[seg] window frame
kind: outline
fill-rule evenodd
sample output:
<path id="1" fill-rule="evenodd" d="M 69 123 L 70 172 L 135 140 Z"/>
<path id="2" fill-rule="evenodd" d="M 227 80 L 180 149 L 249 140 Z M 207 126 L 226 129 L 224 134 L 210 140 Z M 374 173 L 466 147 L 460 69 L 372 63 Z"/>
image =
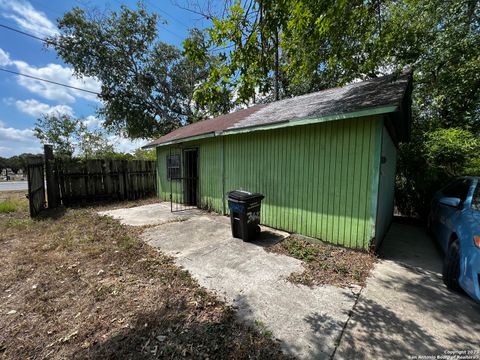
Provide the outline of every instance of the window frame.
<path id="1" fill-rule="evenodd" d="M 167 154 L 166 156 L 166 160 L 167 180 L 170 181 L 180 181 L 181 179 L 181 168 L 182 170 L 181 161 L 181 154 Z M 172 166 L 173 161 L 172 160 L 172 159 L 176 159 L 175 163 L 178 163 L 178 165 Z"/>

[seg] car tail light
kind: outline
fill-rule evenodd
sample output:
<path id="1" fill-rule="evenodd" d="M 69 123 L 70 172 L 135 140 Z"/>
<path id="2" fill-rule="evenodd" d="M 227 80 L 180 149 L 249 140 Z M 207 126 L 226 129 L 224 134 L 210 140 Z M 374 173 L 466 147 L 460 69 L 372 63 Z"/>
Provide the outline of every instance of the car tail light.
<path id="1" fill-rule="evenodd" d="M 479 249 L 480 247 L 480 236 L 478 235 L 476 236 L 474 236 L 474 243 Z"/>

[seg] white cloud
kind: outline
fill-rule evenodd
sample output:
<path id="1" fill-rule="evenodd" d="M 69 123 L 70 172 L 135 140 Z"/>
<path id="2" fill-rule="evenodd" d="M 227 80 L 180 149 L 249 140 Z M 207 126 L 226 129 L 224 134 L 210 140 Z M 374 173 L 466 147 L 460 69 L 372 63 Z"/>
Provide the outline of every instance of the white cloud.
<path id="1" fill-rule="evenodd" d="M 37 10 L 27 1 L 17 0 L 0 0 L 1 16 L 12 20 L 23 30 L 40 37 L 52 36 L 58 34 L 58 30 L 54 23 L 48 19 L 45 13 Z"/>
<path id="2" fill-rule="evenodd" d="M 100 82 L 91 77 L 87 77 L 82 79 L 76 77 L 71 68 L 51 63 L 43 67 L 35 67 L 23 61 L 16 61 L 11 61 L 17 68 L 20 73 L 33 76 L 55 82 L 96 92 L 100 92 Z M 17 83 L 30 91 L 47 99 L 62 102 L 71 103 L 75 102 L 76 98 L 82 98 L 93 101 L 98 101 L 97 95 L 81 91 L 21 76 L 17 76 Z"/>
<path id="3" fill-rule="evenodd" d="M 2 101 L 4 104 L 10 106 L 14 104 L 15 102 L 15 98 L 11 97 L 5 97 L 7 98 L 3 98 Z"/>
<path id="4" fill-rule="evenodd" d="M 12 60 L 7 52 L 0 48 L 0 66 L 12 66 L 16 67 L 19 73 L 74 87 L 87 90 L 92 92 L 87 92 L 66 87 L 51 83 L 22 76 L 16 76 L 17 83 L 32 92 L 47 99 L 65 103 L 72 103 L 76 101 L 76 98 L 82 98 L 87 100 L 99 102 L 100 101 L 95 93 L 101 92 L 101 83 L 93 77 L 87 77 L 79 78 L 75 76 L 72 68 L 52 63 L 42 67 L 36 67 L 24 61 L 18 60 Z"/>
<path id="5" fill-rule="evenodd" d="M 12 63 L 10 57 L 9 53 L 0 48 L 0 65 L 3 66 L 9 65 Z"/>
<path id="6" fill-rule="evenodd" d="M 83 124 L 89 128 L 94 128 L 101 127 L 103 123 L 103 120 L 101 120 L 98 118 L 92 115 L 90 115 L 83 120 Z"/>
<path id="7" fill-rule="evenodd" d="M 34 99 L 30 99 L 28 100 L 18 100 L 14 103 L 18 109 L 23 112 L 37 118 L 44 114 L 52 115 L 53 114 L 65 114 L 73 117 L 74 111 L 70 106 L 66 105 L 61 105 L 51 106 L 47 104 L 38 101 Z"/>
<path id="8" fill-rule="evenodd" d="M 0 121 L 0 156 L 7 157 L 24 153 L 42 153 L 42 148 L 40 142 L 34 135 L 33 130 L 28 128 L 24 129 L 20 129 L 6 126 L 4 122 Z"/>
<path id="9" fill-rule="evenodd" d="M 34 137 L 33 130 L 31 129 L 19 129 L 10 127 L 6 127 L 3 123 L 0 126 L 0 141 L 31 141 Z"/>
<path id="10" fill-rule="evenodd" d="M 134 140 L 129 139 L 116 135 L 111 135 L 109 136 L 108 137 L 109 141 L 113 144 L 116 151 L 130 153 L 143 146 L 148 142 L 144 140 L 138 140 L 140 139 Z"/>

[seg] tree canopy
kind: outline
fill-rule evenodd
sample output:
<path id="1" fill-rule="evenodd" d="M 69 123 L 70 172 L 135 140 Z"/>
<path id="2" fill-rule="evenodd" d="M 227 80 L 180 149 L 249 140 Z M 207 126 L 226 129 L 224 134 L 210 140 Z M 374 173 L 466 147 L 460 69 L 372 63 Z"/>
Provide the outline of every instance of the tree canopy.
<path id="1" fill-rule="evenodd" d="M 242 3 L 237 1 L 220 17 L 207 12 L 202 15 L 212 18 L 212 26 L 206 30 L 208 36 L 204 45 L 196 47 L 189 41 L 185 42 L 186 53 L 193 59 L 203 56 L 208 49 L 223 46 L 224 50 L 220 53 L 221 63 L 212 72 L 196 94 L 198 100 L 209 102 L 216 100 L 214 94 L 219 85 L 226 85 L 239 96 L 235 99 L 239 103 L 247 103 L 262 95 L 271 100 L 272 87 L 277 77 L 281 96 L 288 97 L 344 84 L 355 79 L 362 79 L 400 71 L 406 67 L 414 69 L 416 87 L 414 103 L 418 120 L 452 126 L 460 124 L 478 129 L 479 115 L 480 58 L 478 50 L 480 46 L 479 24 L 480 6 L 476 0 L 418 0 L 388 1 L 371 0 L 307 1 L 293 0 L 287 1 L 249 0 Z M 279 55 L 277 65 L 274 57 L 277 50 Z"/>
<path id="2" fill-rule="evenodd" d="M 131 10 L 122 4 L 120 12 L 111 11 L 107 16 L 94 11 L 87 11 L 77 7 L 66 13 L 58 21 L 60 35 L 53 37 L 49 42 L 65 62 L 73 66 L 76 76 L 92 76 L 101 82 L 101 92 L 99 96 L 103 103 L 98 113 L 105 118 L 104 126 L 108 129 L 131 138 L 155 138 L 187 123 L 195 121 L 202 117 L 202 108 L 198 107 L 193 95 L 195 86 L 204 79 L 211 70 L 215 60 L 214 55 L 207 55 L 200 60 L 192 61 L 182 55 L 182 50 L 158 40 L 157 25 L 159 18 L 156 14 L 149 14 L 140 3 L 137 10 Z M 201 32 L 192 29 L 191 40 L 199 43 L 203 41 Z"/>
<path id="3" fill-rule="evenodd" d="M 35 122 L 34 135 L 39 139 L 42 144 L 49 144 L 53 145 L 55 155 L 59 158 L 70 158 L 75 155 L 86 159 L 103 157 L 115 152 L 113 146 L 107 138 L 105 133 L 99 130 L 88 130 L 87 127 L 81 119 L 76 119 L 64 114 L 45 114 Z"/>

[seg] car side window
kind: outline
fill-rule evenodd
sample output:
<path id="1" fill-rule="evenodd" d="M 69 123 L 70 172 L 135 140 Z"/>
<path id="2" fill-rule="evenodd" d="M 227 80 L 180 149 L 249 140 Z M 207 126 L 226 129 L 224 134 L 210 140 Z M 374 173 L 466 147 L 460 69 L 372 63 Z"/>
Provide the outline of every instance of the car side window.
<path id="1" fill-rule="evenodd" d="M 480 182 L 479 182 L 474 193 L 472 201 L 472 207 L 475 211 L 476 210 L 480 211 Z"/>
<path id="2" fill-rule="evenodd" d="M 453 197 L 461 199 L 462 202 L 466 200 L 471 184 L 471 180 L 467 179 L 461 179 L 454 182 L 446 187 L 442 190 L 442 194 L 446 197 Z"/>

